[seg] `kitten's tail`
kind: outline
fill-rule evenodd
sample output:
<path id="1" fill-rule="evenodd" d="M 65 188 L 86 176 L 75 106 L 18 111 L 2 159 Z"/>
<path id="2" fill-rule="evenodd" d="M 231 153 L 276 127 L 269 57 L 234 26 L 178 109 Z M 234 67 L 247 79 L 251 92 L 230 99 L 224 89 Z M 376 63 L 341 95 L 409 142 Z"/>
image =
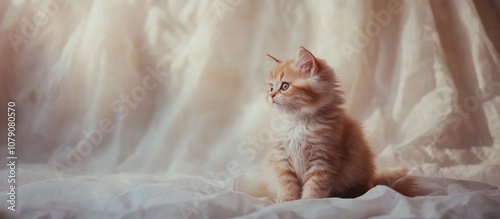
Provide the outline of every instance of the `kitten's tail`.
<path id="1" fill-rule="evenodd" d="M 374 181 L 374 185 L 383 185 L 387 186 L 404 195 L 410 197 L 414 197 L 419 195 L 419 188 L 415 180 L 411 176 L 407 176 L 407 170 L 401 170 L 403 171 L 388 172 L 380 173 L 375 176 Z"/>

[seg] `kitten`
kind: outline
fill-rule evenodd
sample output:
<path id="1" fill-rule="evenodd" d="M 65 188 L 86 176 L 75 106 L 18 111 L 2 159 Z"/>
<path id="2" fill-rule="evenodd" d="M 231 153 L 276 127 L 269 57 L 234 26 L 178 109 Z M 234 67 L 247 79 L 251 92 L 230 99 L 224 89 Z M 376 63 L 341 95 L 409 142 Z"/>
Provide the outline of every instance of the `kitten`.
<path id="1" fill-rule="evenodd" d="M 365 139 L 360 123 L 349 117 L 343 107 L 344 100 L 333 69 L 328 66 L 324 60 L 315 58 L 311 52 L 302 47 L 298 51 L 296 60 L 282 61 L 268 55 L 278 63 L 269 73 L 269 90 L 267 96 L 268 103 L 280 112 L 285 119 L 285 124 L 280 132 L 274 135 L 270 147 L 263 163 L 263 170 L 267 185 L 268 194 L 276 203 L 301 199 L 307 199 L 333 197 L 353 198 L 361 195 L 376 185 L 381 184 L 389 186 L 406 196 L 415 196 L 415 182 L 406 176 L 406 172 L 387 173 L 376 177 L 375 172 L 374 155 Z"/>

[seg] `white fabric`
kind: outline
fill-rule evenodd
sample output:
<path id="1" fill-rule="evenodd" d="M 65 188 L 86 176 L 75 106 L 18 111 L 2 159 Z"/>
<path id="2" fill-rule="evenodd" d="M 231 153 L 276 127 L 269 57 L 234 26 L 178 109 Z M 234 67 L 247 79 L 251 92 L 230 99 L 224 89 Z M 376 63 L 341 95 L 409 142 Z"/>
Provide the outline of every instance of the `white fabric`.
<path id="1" fill-rule="evenodd" d="M 346 94 L 346 107 L 353 116 L 363 122 L 368 139 L 377 155 L 379 169 L 408 168 L 413 176 L 442 177 L 483 182 L 500 187 L 500 48 L 500 1 L 404 1 L 401 6 L 388 0 L 310 1 L 234 1 L 226 0 L 182 1 L 15 0 L 0 2 L 0 120 L 6 121 L 6 101 L 16 100 L 18 217 L 33 218 L 46 214 L 54 218 L 73 217 L 155 217 L 178 214 L 177 203 L 196 204 L 192 197 L 205 193 L 209 203 L 198 215 L 225 217 L 244 215 L 266 218 L 295 214 L 302 217 L 320 217 L 324 215 L 394 217 L 459 217 L 464 214 L 490 213 L 499 206 L 499 190 L 480 192 L 488 186 L 458 187 L 440 195 L 407 199 L 384 187 L 377 187 L 358 200 L 325 199 L 274 205 L 231 190 L 245 191 L 252 181 L 241 174 L 255 173 L 268 136 L 278 121 L 265 103 L 266 73 L 273 64 L 264 54 L 269 53 L 280 59 L 294 58 L 298 46 L 305 46 L 318 57 L 326 59 L 336 70 Z M 436 192 L 448 189 L 452 186 L 436 178 Z M 0 180 L 1 198 L 6 197 L 7 182 Z M 205 183 L 212 183 L 226 192 L 204 188 Z M 223 180 L 239 178 L 237 189 Z M 0 150 L 1 162 L 6 163 L 7 150 Z M 3 128 L 0 132 L 3 146 L 6 133 Z M 444 181 L 464 186 L 463 181 Z"/>
<path id="2" fill-rule="evenodd" d="M 217 182 L 201 178 L 179 177 L 173 179 L 141 174 L 119 174 L 99 178 L 87 176 L 81 176 L 64 179 L 43 179 L 37 176 L 32 183 L 25 184 L 18 190 L 20 203 L 18 208 L 21 212 L 18 218 L 177 218 L 230 218 L 234 217 L 253 218 L 414 218 L 433 218 L 445 216 L 449 218 L 495 218 L 499 217 L 500 194 L 497 188 L 483 183 L 436 178 L 417 178 L 418 182 L 427 188 L 426 196 L 407 198 L 384 186 L 377 186 L 361 197 L 354 199 L 345 199 L 333 198 L 317 200 L 296 201 L 274 205 L 270 201 L 260 200 L 238 191 L 238 187 L 246 180 L 244 176 L 231 180 L 227 189 L 221 189 Z M 24 173 L 33 176 L 40 175 L 35 173 Z M 0 197 L 5 198 L 4 192 Z"/>

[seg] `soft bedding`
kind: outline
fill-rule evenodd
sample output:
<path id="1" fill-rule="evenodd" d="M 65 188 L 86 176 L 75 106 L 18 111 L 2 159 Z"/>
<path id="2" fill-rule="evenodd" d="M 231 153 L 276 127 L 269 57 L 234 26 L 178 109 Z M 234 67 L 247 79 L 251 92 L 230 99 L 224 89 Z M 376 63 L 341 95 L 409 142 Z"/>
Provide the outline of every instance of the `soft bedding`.
<path id="1" fill-rule="evenodd" d="M 29 218 L 400 218 L 500 218 L 500 213 L 500 24 L 500 1 L 443 0 L 399 1 L 395 0 L 271 1 L 208 0 L 204 1 L 138 1 L 13 0 L 0 2 L 0 117 L 1 163 L 16 163 L 0 169 L 0 210 L 6 217 Z M 304 46 L 334 67 L 346 93 L 346 109 L 364 125 L 367 138 L 376 153 L 379 170 L 407 169 L 425 187 L 424 196 L 407 198 L 384 186 L 377 186 L 357 199 L 340 199 L 302 200 L 278 204 L 246 194 L 252 187 L 269 134 L 279 120 L 265 104 L 266 73 L 273 64 L 265 58 L 267 52 L 281 59 L 293 58 L 298 46 Z M 9 118 L 11 109 L 15 110 L 15 147 L 9 147 Z M 13 189 L 15 193 L 15 212 L 9 209 Z"/>
<path id="2" fill-rule="evenodd" d="M 359 198 L 349 199 L 331 198 L 327 199 L 298 201 L 276 204 L 264 199 L 257 199 L 239 191 L 244 185 L 249 174 L 230 179 L 225 188 L 218 187 L 217 182 L 205 178 L 185 177 L 167 178 L 141 174 L 116 174 L 102 177 L 79 176 L 61 179 L 35 177 L 22 179 L 26 181 L 33 181 L 22 186 L 18 191 L 20 218 L 234 218 L 238 217 L 247 218 L 437 218 L 441 217 L 452 218 L 494 218 L 499 215 L 500 195 L 498 188 L 484 183 L 440 178 L 417 177 L 417 181 L 426 187 L 425 196 L 410 198 L 403 196 L 386 186 L 377 186 Z M 22 170 L 23 175 L 40 175 Z"/>

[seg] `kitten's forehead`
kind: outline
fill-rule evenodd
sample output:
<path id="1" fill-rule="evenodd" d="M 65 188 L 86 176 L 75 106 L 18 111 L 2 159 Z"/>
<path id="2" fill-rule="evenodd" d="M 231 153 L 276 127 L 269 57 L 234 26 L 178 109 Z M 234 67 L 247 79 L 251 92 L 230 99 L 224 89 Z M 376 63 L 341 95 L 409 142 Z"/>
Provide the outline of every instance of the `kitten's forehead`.
<path id="1" fill-rule="evenodd" d="M 289 81 L 294 80 L 301 78 L 301 76 L 299 70 L 296 66 L 294 61 L 292 60 L 288 60 L 290 61 L 285 61 L 280 63 L 270 71 L 269 75 L 269 79 L 272 81 L 281 80 L 285 80 Z"/>

